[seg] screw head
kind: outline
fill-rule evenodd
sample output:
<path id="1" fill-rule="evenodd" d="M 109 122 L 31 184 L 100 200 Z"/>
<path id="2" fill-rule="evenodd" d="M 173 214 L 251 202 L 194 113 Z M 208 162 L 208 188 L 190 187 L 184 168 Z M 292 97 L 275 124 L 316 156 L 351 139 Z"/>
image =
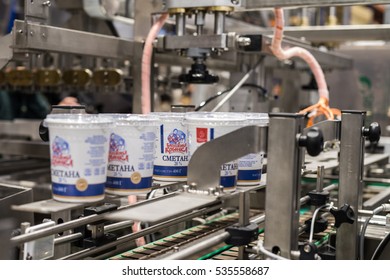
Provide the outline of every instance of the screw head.
<path id="1" fill-rule="evenodd" d="M 303 248 L 306 253 L 310 253 L 312 249 L 311 250 L 311 246 L 307 244 L 308 245 L 303 246 L 305 247 Z"/>

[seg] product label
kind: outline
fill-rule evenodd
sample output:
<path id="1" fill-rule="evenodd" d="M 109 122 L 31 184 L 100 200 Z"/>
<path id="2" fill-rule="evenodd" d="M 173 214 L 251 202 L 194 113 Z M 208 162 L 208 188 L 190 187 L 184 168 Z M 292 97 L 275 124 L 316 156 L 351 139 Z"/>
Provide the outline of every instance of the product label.
<path id="1" fill-rule="evenodd" d="M 116 194 L 124 195 L 128 193 L 141 192 L 150 189 L 152 182 L 153 163 L 155 148 L 155 127 L 145 126 L 147 127 L 121 126 L 115 128 L 110 137 L 110 145 L 109 158 L 106 187 L 107 191 Z"/>
<path id="2" fill-rule="evenodd" d="M 238 185 L 252 185 L 257 184 L 259 183 L 261 179 L 263 160 L 264 155 L 261 153 L 255 153 L 257 154 L 252 153 L 254 154 L 249 154 L 239 159 L 238 164 L 238 180 L 237 178 Z"/>
<path id="3" fill-rule="evenodd" d="M 158 180 L 169 181 L 182 181 L 186 179 L 187 173 L 187 167 L 189 159 L 188 152 L 188 141 L 185 128 L 179 123 L 173 123 L 169 122 L 160 126 L 160 132 L 156 142 L 159 147 L 157 150 L 156 158 L 154 164 L 153 176 Z"/>
<path id="4" fill-rule="evenodd" d="M 196 128 L 196 142 L 199 143 L 206 143 L 208 140 L 208 132 L 207 128 Z"/>
<path id="5" fill-rule="evenodd" d="M 104 187 L 106 179 L 107 169 L 108 147 L 108 130 L 104 129 L 91 129 L 72 131 L 67 129 L 51 128 L 50 131 L 51 139 L 50 139 L 52 191 L 55 196 L 68 197 L 92 197 L 104 195 Z"/>
<path id="6" fill-rule="evenodd" d="M 71 157 L 69 148 L 69 144 L 67 141 L 60 137 L 56 136 L 51 146 L 52 150 L 52 152 L 51 165 L 54 166 L 73 167 L 73 161 Z"/>

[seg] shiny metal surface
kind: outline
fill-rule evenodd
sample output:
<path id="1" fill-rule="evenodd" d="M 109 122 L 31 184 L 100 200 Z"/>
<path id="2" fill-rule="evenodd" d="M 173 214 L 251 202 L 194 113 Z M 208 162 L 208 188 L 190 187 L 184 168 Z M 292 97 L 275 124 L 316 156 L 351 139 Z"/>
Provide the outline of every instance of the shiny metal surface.
<path id="1" fill-rule="evenodd" d="M 280 253 L 281 257 L 291 258 L 291 251 L 298 250 L 299 220 L 300 198 L 300 179 L 303 153 L 303 149 L 298 146 L 297 135 L 301 133 L 304 127 L 304 122 L 303 115 L 285 114 L 270 114 L 269 130 L 268 137 L 268 150 L 266 199 L 265 240 L 264 245 L 267 250 L 276 253 Z"/>
<path id="2" fill-rule="evenodd" d="M 198 189 L 205 190 L 219 186 L 220 178 L 220 169 L 222 164 L 239 158 L 250 153 L 266 152 L 267 127 L 247 126 L 217 138 L 200 146 L 192 156 L 188 165 L 188 184 L 195 184 Z M 237 139 L 241 139 L 241 141 L 237 141 Z M 211 158 L 214 160 L 209 160 Z"/>
<path id="3" fill-rule="evenodd" d="M 361 5 L 380 4 L 389 4 L 390 2 L 389 0 L 381 0 L 377 1 L 373 0 L 317 0 L 260 0 L 262 1 L 254 0 L 245 0 L 243 3 L 243 7 L 250 10 L 255 9 L 269 8 L 278 7 L 301 7 L 312 6 L 316 7 L 325 6 Z"/>
<path id="4" fill-rule="evenodd" d="M 176 194 L 168 197 L 164 197 L 152 203 L 147 203 L 139 205 L 140 206 L 135 205 L 127 210 L 117 211 L 111 214 L 107 215 L 106 219 L 113 220 L 130 220 L 128 219 L 139 221 L 154 223 L 172 218 L 179 215 L 187 213 L 193 210 L 213 204 L 218 203 L 218 197 L 211 195 L 205 195 L 186 193 L 176 193 Z"/>
<path id="5" fill-rule="evenodd" d="M 6 219 L 12 217 L 15 222 L 19 224 L 25 222 L 33 223 L 34 218 L 32 213 L 21 213 L 13 210 L 13 206 L 32 202 L 33 200 L 33 193 L 30 188 L 26 188 L 12 184 L 0 183 L 0 219 Z"/>
<path id="6" fill-rule="evenodd" d="M 31 157 L 36 158 L 49 159 L 50 155 L 49 144 L 45 142 L 32 141 L 14 140 L 10 140 L 0 139 L 0 154 L 7 155 L 22 155 Z"/>
<path id="7" fill-rule="evenodd" d="M 0 122 L 0 138 L 5 137 L 9 138 L 11 137 L 22 138 L 32 140 L 41 140 L 39 134 L 39 130 L 40 120 L 39 120 L 16 119 L 12 121 L 8 121 L 2 120 Z"/>
<path id="8" fill-rule="evenodd" d="M 338 208 L 348 203 L 354 211 L 356 216 L 358 211 L 362 206 L 362 189 L 363 183 L 362 179 L 363 173 L 363 156 L 364 140 L 362 134 L 362 129 L 364 125 L 365 113 L 360 111 L 346 111 L 342 113 L 341 130 L 340 153 L 340 166 L 338 200 Z M 359 226 L 356 221 L 352 224 L 344 223 L 337 229 L 336 244 L 336 259 L 349 260 L 356 260 L 358 257 L 358 248 Z"/>
<path id="9" fill-rule="evenodd" d="M 12 44 L 12 34 L 8 34 L 6 35 L 1 37 L 0 40 L 0 69 L 1 69 L 11 60 L 13 56 L 13 52 L 11 48 L 10 47 Z"/>
<path id="10" fill-rule="evenodd" d="M 284 31 L 285 35 L 298 38 L 303 38 L 309 42 L 313 42 L 339 43 L 351 41 L 373 41 L 377 40 L 390 41 L 390 24 L 373 24 L 371 25 L 344 25 L 322 26 L 298 27 L 286 27 Z M 269 30 L 270 34 L 274 31 Z"/>
<path id="11" fill-rule="evenodd" d="M 44 51 L 74 54 L 112 58 L 118 58 L 123 59 L 132 57 L 134 44 L 132 41 L 120 39 L 116 37 L 103 35 L 56 27 L 29 22 L 15 20 L 13 31 L 13 43 L 12 48 L 27 51 Z"/>
<path id="12" fill-rule="evenodd" d="M 219 35 L 209 35 L 195 36 L 191 35 L 175 36 L 169 36 L 159 37 L 158 40 L 157 47 L 162 49 L 169 50 L 185 49 L 194 48 L 217 48 L 222 49 L 229 48 L 233 48 L 235 47 L 233 43 L 236 42 L 231 38 L 235 38 L 235 34 L 228 34 L 224 33 Z"/>
<path id="13" fill-rule="evenodd" d="M 239 1 L 223 0 L 201 0 L 193 1 L 185 0 L 187 1 L 179 0 L 166 0 L 165 3 L 166 4 L 166 8 L 170 9 L 173 8 L 195 8 L 202 7 L 223 6 L 230 6 L 232 7 L 239 6 Z"/>

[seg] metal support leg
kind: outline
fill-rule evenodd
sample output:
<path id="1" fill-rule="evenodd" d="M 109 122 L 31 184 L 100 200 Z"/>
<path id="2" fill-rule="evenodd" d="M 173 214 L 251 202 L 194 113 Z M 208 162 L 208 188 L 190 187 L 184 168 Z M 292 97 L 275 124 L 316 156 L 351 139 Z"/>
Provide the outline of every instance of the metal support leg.
<path id="1" fill-rule="evenodd" d="M 303 131 L 304 127 L 303 115 L 287 114 L 270 114 L 270 118 L 268 140 L 268 156 L 266 198 L 265 240 L 265 248 L 274 253 L 280 253 L 280 255 L 287 258 L 291 258 L 291 250 L 298 250 L 299 219 L 300 201 L 300 178 L 303 154 L 303 150 L 298 146 L 297 135 Z"/>
<path id="2" fill-rule="evenodd" d="M 248 225 L 250 221 L 249 219 L 250 205 L 250 193 L 248 192 L 241 192 L 239 198 L 239 223 L 240 227 L 244 227 Z M 245 246 L 240 246 L 239 249 L 238 254 L 238 258 L 239 260 L 243 260 L 248 259 L 248 255 L 245 251 Z"/>
<path id="3" fill-rule="evenodd" d="M 338 204 L 339 208 L 345 204 L 349 204 L 356 214 L 362 205 L 362 181 L 364 150 L 364 139 L 362 133 L 363 125 L 364 127 L 365 112 L 359 111 L 342 111 L 341 127 L 340 160 L 339 188 L 338 199 Z M 336 244 L 336 259 L 351 260 L 356 260 L 358 257 L 358 247 L 359 227 L 356 221 L 352 224 L 343 223 L 337 231 Z"/>

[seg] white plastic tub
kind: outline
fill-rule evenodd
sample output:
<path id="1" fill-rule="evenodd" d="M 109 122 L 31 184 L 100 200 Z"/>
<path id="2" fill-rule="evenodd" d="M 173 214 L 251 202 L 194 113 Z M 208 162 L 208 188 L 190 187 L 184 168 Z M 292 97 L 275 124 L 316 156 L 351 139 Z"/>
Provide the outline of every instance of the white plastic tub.
<path id="1" fill-rule="evenodd" d="M 156 156 L 154 164 L 153 178 L 157 181 L 178 182 L 187 180 L 187 170 L 189 159 L 188 138 L 186 126 L 184 124 L 184 113 L 152 113 L 151 115 L 159 117 L 159 129 L 156 140 Z"/>
<path id="2" fill-rule="evenodd" d="M 100 117 L 111 118 L 115 125 L 110 135 L 110 139 L 107 176 L 106 188 L 106 192 L 110 194 L 125 196 L 127 195 L 147 193 L 151 190 L 153 170 L 153 163 L 155 155 L 155 142 L 158 125 L 158 119 L 149 115 L 127 114 L 100 114 Z"/>
<path id="3" fill-rule="evenodd" d="M 51 164 L 52 193 L 55 200 L 66 202 L 94 202 L 104 199 L 110 132 L 114 123 L 109 119 L 87 114 L 50 114 L 45 118 L 44 125 L 48 127 L 49 132 Z"/>
<path id="4" fill-rule="evenodd" d="M 192 112 L 186 113 L 185 120 L 185 124 L 187 125 L 188 133 L 190 157 L 196 150 L 196 149 L 205 143 L 219 137 L 245 126 L 245 116 L 239 113 L 219 112 Z M 220 183 L 224 188 L 224 190 L 233 191 L 236 187 L 238 164 L 238 160 L 224 163 L 221 167 L 221 178 Z M 207 160 L 213 160 L 211 158 Z"/>
<path id="5" fill-rule="evenodd" d="M 239 159 L 238 164 L 238 169 L 237 186 L 251 186 L 260 184 L 262 173 L 264 154 L 262 153 L 253 153 L 245 156 Z M 258 126 L 268 126 L 269 120 L 268 114 L 262 113 L 245 113 L 246 123 L 247 126 L 255 125 Z"/>

